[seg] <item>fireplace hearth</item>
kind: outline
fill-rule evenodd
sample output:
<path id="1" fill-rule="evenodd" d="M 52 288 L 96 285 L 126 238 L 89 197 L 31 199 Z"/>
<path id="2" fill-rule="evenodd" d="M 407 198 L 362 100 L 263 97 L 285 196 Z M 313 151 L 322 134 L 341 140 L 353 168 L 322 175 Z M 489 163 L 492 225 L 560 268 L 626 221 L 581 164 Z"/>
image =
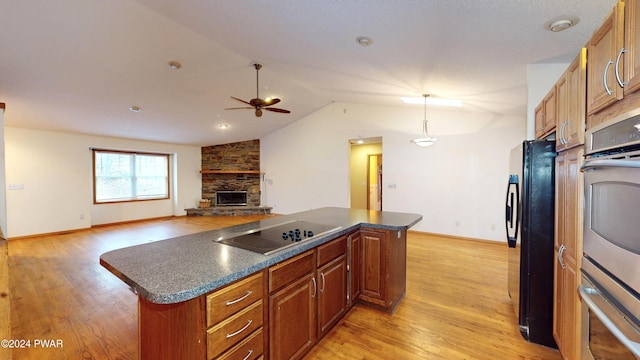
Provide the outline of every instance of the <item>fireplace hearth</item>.
<path id="1" fill-rule="evenodd" d="M 247 191 L 216 191 L 216 199 L 215 206 L 247 206 Z"/>

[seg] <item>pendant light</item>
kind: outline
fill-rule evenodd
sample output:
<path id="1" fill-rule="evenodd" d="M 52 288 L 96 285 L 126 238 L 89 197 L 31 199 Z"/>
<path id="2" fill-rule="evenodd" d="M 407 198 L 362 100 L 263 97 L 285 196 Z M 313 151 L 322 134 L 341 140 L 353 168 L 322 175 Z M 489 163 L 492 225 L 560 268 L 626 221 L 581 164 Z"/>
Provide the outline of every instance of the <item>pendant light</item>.
<path id="1" fill-rule="evenodd" d="M 424 111 L 423 130 L 422 137 L 420 138 L 413 139 L 412 142 L 417 145 L 421 147 L 427 147 L 433 145 L 437 139 L 438 138 L 431 137 L 428 135 L 426 114 L 427 100 L 428 94 L 423 94 L 424 100 Z"/>

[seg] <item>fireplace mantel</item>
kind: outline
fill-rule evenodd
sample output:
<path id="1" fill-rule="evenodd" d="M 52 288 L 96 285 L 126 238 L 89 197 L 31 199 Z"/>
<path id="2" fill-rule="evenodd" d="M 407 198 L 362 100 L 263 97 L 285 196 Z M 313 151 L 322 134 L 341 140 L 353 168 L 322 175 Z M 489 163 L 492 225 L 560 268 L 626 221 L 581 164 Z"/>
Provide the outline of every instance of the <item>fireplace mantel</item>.
<path id="1" fill-rule="evenodd" d="M 200 172 L 203 174 L 261 174 L 260 170 L 201 170 Z"/>

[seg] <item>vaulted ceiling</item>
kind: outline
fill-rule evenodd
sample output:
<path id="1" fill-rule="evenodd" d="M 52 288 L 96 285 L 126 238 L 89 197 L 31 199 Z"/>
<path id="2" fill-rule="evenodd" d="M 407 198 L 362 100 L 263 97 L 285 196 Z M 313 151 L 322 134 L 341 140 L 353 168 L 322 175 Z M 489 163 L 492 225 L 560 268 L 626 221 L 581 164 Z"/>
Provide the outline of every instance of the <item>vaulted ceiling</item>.
<path id="1" fill-rule="evenodd" d="M 526 116 L 526 64 L 569 62 L 610 12 L 616 0 L 295 0 L 189 0 L 59 0 L 2 0 L 0 11 L 0 102 L 6 102 L 5 125 L 195 145 L 211 145 L 258 138 L 335 102 L 407 106 L 398 98 L 428 93 L 435 97 L 461 99 L 464 110 Z M 251 62 L 261 62 L 264 66 L 260 73 L 260 97 L 273 96 L 282 99 L 276 107 L 291 110 L 291 114 L 265 112 L 259 119 L 249 110 L 224 110 L 241 105 L 230 96 L 248 100 L 256 96 L 256 74 Z M 577 25 L 562 32 L 551 32 L 544 27 L 547 22 L 564 15 L 580 18 Z M 364 48 L 355 41 L 358 36 L 367 36 L 374 41 Z M 182 66 L 177 71 L 170 68 L 169 61 L 178 61 Z M 138 105 L 142 110 L 136 114 L 128 109 Z M 228 130 L 218 129 L 220 124 L 229 124 Z"/>

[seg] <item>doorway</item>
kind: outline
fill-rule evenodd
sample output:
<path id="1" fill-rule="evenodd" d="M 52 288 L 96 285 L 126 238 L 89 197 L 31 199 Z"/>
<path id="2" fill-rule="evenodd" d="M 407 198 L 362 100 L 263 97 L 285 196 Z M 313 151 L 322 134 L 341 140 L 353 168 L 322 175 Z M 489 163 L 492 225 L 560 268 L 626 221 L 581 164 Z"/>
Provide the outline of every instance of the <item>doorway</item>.
<path id="1" fill-rule="evenodd" d="M 381 210 L 383 205 L 382 182 L 383 171 L 382 162 L 382 137 L 374 137 L 376 138 L 358 139 L 354 139 L 350 140 L 350 207 L 356 209 Z"/>

